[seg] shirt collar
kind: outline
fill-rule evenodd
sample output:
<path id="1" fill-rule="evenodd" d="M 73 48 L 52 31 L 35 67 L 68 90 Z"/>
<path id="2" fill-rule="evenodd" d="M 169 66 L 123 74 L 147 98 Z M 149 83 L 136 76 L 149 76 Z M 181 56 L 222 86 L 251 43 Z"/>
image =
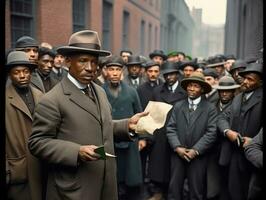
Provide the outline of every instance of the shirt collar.
<path id="1" fill-rule="evenodd" d="M 178 79 L 171 87 L 174 92 L 178 86 L 179 82 L 178 81 Z"/>
<path id="2" fill-rule="evenodd" d="M 192 100 L 193 99 L 188 98 L 188 100 L 189 104 L 190 104 L 194 103 L 192 104 L 197 105 L 199 104 L 201 100 L 201 96 L 197 98 Z"/>
<path id="3" fill-rule="evenodd" d="M 71 75 L 70 74 L 69 72 L 67 75 L 67 77 L 77 88 L 82 89 L 86 88 L 88 85 L 80 83 L 80 82 Z"/>

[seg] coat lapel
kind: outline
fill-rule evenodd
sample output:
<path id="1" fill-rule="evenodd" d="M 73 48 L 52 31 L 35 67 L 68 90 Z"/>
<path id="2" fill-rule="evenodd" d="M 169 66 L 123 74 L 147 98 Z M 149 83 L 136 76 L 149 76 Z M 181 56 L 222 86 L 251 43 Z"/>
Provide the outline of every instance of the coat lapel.
<path id="1" fill-rule="evenodd" d="M 197 107 L 198 108 L 194 111 L 193 112 L 190 117 L 190 126 L 193 126 L 198 117 L 202 114 L 203 110 L 204 106 L 205 108 L 204 104 L 203 100 L 202 100 Z"/>
<path id="2" fill-rule="evenodd" d="M 41 78 L 37 72 L 36 71 L 32 73 L 31 80 L 31 84 L 33 85 L 44 93 L 45 93 L 45 89 L 43 84 Z"/>
<path id="3" fill-rule="evenodd" d="M 250 109 L 255 105 L 260 102 L 261 102 L 262 98 L 262 89 L 260 88 L 256 90 L 255 89 L 254 93 L 246 103 L 245 105 L 242 105 L 242 108 L 244 113 L 248 111 Z M 243 94 L 242 95 L 243 97 Z"/>
<path id="4" fill-rule="evenodd" d="M 94 104 L 95 104 L 92 100 L 82 93 L 82 91 L 78 88 L 66 77 L 62 80 L 61 84 L 62 84 L 64 94 L 69 96 L 69 98 L 72 102 L 76 104 L 83 109 L 88 112 L 92 115 L 101 123 L 101 122 L 97 106 L 91 105 Z"/>
<path id="5" fill-rule="evenodd" d="M 9 100 L 10 100 L 10 104 L 12 105 L 23 112 L 24 113 L 32 120 L 32 116 L 28 108 L 22 99 L 16 91 L 14 87 L 11 84 L 10 86 L 10 91 L 7 95 Z"/>
<path id="6" fill-rule="evenodd" d="M 183 115 L 184 115 L 187 122 L 188 125 L 190 120 L 189 117 L 189 111 L 188 106 L 189 108 L 188 103 L 188 101 L 185 101 L 185 102 L 181 108 L 182 110 Z"/>

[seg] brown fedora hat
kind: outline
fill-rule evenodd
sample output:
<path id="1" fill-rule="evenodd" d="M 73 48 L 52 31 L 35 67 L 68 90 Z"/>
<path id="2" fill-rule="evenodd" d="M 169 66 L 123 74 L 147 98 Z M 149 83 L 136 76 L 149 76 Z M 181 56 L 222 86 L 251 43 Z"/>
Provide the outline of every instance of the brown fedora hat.
<path id="1" fill-rule="evenodd" d="M 106 56 L 111 55 L 111 52 L 103 50 L 101 50 L 101 44 L 97 32 L 89 30 L 83 30 L 72 34 L 69 40 L 68 45 L 69 46 L 63 46 L 58 48 L 57 51 L 59 53 L 63 55 L 69 55 L 75 53 L 86 53 L 95 54 L 99 56 Z"/>
<path id="2" fill-rule="evenodd" d="M 192 73 L 190 77 L 184 78 L 181 82 L 181 86 L 185 91 L 187 88 L 188 84 L 192 82 L 196 82 L 196 83 L 200 84 L 204 91 L 204 94 L 209 93 L 212 89 L 211 85 L 206 82 L 205 83 L 204 75 L 200 72 L 199 72 L 196 71 Z"/>

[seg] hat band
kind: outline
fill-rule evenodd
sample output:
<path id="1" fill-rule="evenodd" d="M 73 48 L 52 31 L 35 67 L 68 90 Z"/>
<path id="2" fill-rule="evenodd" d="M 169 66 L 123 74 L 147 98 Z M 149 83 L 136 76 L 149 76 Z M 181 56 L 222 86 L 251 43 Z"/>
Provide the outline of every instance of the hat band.
<path id="1" fill-rule="evenodd" d="M 87 48 L 91 49 L 100 50 L 100 46 L 98 44 L 90 43 L 75 43 L 68 45 L 70 46 L 83 48 Z"/>
<path id="2" fill-rule="evenodd" d="M 222 82 L 218 84 L 220 85 L 218 86 L 230 86 L 234 85 L 234 83 L 228 82 Z"/>

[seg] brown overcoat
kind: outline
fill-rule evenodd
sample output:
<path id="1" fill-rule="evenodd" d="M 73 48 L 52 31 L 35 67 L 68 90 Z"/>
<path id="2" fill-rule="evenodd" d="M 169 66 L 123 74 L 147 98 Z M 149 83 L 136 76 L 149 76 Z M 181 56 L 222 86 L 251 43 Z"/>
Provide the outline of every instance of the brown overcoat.
<path id="1" fill-rule="evenodd" d="M 13 85 L 9 84 L 6 89 L 5 101 L 5 115 L 6 137 L 6 143 L 5 147 L 6 151 L 6 160 L 8 167 L 10 171 L 10 177 L 8 187 L 8 196 L 14 199 L 18 199 L 41 200 L 41 181 L 40 164 L 37 158 L 36 158 L 30 154 L 27 143 L 32 129 L 32 116 L 28 108 L 22 99 L 16 91 Z M 43 94 L 38 90 L 30 86 L 33 96 L 35 104 L 38 102 Z M 20 189 L 24 188 L 23 191 Z"/>
<path id="2" fill-rule="evenodd" d="M 81 145 L 104 145 L 106 152 L 114 154 L 113 133 L 117 136 L 129 140 L 127 120 L 112 121 L 111 108 L 103 89 L 94 83 L 92 84 L 96 93 L 100 112 L 92 100 L 85 95 L 66 77 L 52 89 L 46 93 L 36 108 L 34 117 L 32 134 L 29 140 L 29 147 L 32 154 L 46 160 L 50 163 L 48 175 L 47 194 L 47 199 L 59 200 L 63 199 L 92 200 L 117 200 L 117 194 L 116 167 L 116 162 L 114 158 L 107 158 L 107 160 L 103 160 L 84 162 L 78 162 L 78 153 Z"/>

